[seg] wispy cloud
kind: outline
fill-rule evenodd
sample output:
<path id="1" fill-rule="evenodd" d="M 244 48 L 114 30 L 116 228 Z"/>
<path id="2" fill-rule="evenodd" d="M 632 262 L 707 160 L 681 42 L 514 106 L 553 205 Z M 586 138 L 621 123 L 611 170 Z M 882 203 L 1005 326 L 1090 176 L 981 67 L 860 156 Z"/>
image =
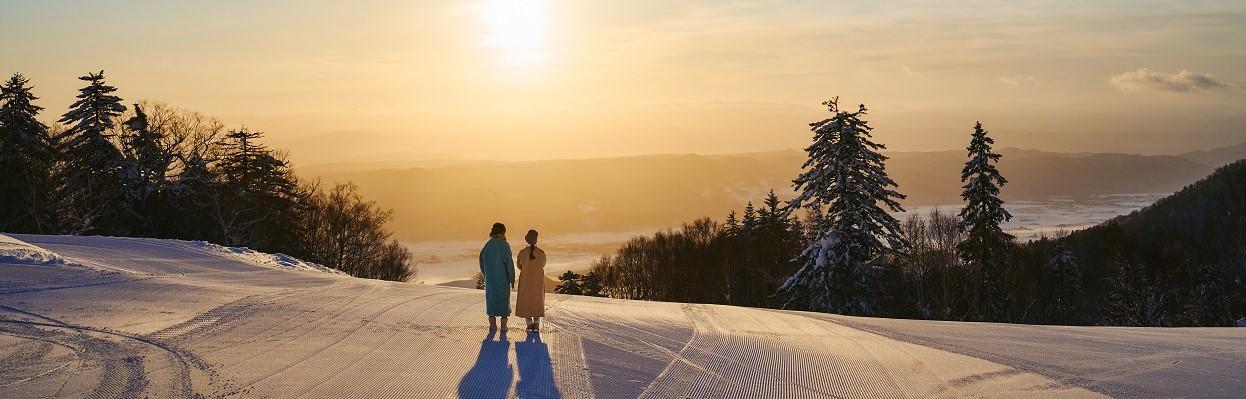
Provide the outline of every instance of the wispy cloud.
<path id="1" fill-rule="evenodd" d="M 921 73 L 917 72 L 910 67 L 906 64 L 901 63 L 899 66 L 904 76 L 912 78 L 917 78 L 925 76 Z"/>
<path id="2" fill-rule="evenodd" d="M 1226 90 L 1236 90 L 1241 87 L 1234 83 L 1222 80 L 1208 73 L 1192 72 L 1185 70 L 1175 73 L 1166 73 L 1154 71 L 1147 68 L 1140 69 L 1111 76 L 1110 82 L 1119 89 L 1128 90 L 1145 89 L 1177 93 L 1200 92 L 1208 92 Z"/>
<path id="3" fill-rule="evenodd" d="M 1007 86 L 1012 88 L 1016 88 L 1025 85 L 1038 85 L 1039 81 L 1036 77 L 1029 75 L 1014 75 L 1016 76 L 1000 77 L 999 76 L 998 81 Z"/>

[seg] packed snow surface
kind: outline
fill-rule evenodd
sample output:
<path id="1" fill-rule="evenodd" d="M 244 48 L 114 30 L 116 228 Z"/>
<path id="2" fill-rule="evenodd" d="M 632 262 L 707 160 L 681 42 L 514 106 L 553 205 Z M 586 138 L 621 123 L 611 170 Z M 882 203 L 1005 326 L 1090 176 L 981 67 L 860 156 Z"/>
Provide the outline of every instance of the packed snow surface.
<path id="1" fill-rule="evenodd" d="M 337 274 L 284 270 L 194 242 L 142 239 L 22 235 L 14 237 L 73 261 L 62 268 L 0 261 L 0 397 L 207 397 L 632 398 L 712 398 L 1169 397 L 1242 397 L 1246 383 L 1246 328 L 1175 329 L 1055 327 L 875 319 L 709 305 L 648 302 L 554 295 L 547 297 L 547 321 L 541 333 L 490 333 L 485 325 L 483 295 L 477 290 L 357 279 Z"/>

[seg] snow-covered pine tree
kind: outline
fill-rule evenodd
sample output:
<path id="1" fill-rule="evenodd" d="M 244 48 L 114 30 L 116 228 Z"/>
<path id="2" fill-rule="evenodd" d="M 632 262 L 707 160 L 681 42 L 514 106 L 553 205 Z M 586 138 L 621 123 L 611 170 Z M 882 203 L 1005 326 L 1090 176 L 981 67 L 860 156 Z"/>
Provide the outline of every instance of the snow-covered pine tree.
<path id="1" fill-rule="evenodd" d="M 798 259 L 804 266 L 786 279 L 776 292 L 776 298 L 783 308 L 859 314 L 871 314 L 878 301 L 871 287 L 869 265 L 882 255 L 904 247 L 899 222 L 888 211 L 904 211 L 898 201 L 905 197 L 894 189 L 897 185 L 885 172 L 886 157 L 880 153 L 886 147 L 872 141 L 872 129 L 863 118 L 868 112 L 863 104 L 854 113 L 839 109 L 836 98 L 823 103 L 834 117 L 811 123 L 813 143 L 806 148 L 808 159 L 803 165 L 804 171 L 793 181 L 798 195 L 787 204 L 789 209 L 803 207 L 826 211 L 817 216 L 822 219 L 809 223 L 817 228 L 817 236 Z"/>
<path id="2" fill-rule="evenodd" d="M 1082 322 L 1083 318 L 1077 305 L 1080 299 L 1080 268 L 1075 254 L 1062 242 L 1056 244 L 1055 253 L 1048 263 L 1048 267 L 1051 274 L 1051 281 L 1052 297 L 1050 321 L 1069 324 L 1076 324 Z"/>
<path id="3" fill-rule="evenodd" d="M 20 74 L 15 74 L 0 86 L 0 194 L 0 227 L 0 231 L 46 233 L 52 233 L 55 225 L 50 208 L 51 173 L 56 160 L 52 138 L 46 125 L 36 119 L 43 108 L 32 103 L 39 98 L 32 94 L 32 87 L 28 86 L 29 80 Z"/>
<path id="4" fill-rule="evenodd" d="M 114 119 L 126 110 L 119 97 L 111 94 L 117 89 L 105 83 L 103 71 L 78 78 L 89 83 L 81 89 L 77 99 L 59 121 L 69 127 L 56 139 L 61 143 L 64 165 L 60 182 L 63 186 L 61 197 L 65 199 L 67 205 L 60 214 L 64 217 L 65 231 L 72 234 L 95 232 L 125 233 L 118 230 L 125 215 L 123 199 L 122 177 L 123 157 L 113 140 Z"/>
<path id="5" fill-rule="evenodd" d="M 971 318 L 978 320 L 995 320 L 1003 316 L 1005 300 L 1001 282 L 1008 249 L 1014 237 L 1002 230 L 999 224 L 1012 218 L 1009 212 L 1004 209 L 1002 200 L 998 198 L 1001 186 L 1007 183 L 994 165 L 1002 156 L 992 150 L 993 140 L 978 121 L 967 148 L 968 160 L 962 170 L 961 180 L 964 184 L 962 197 L 966 203 L 960 212 L 961 226 L 966 231 L 966 237 L 957 247 L 958 253 L 969 266 L 975 281 L 970 291 Z"/>
<path id="6" fill-rule="evenodd" d="M 122 174 L 126 190 L 126 210 L 130 212 L 131 225 L 134 232 L 145 235 L 155 234 L 158 223 L 160 207 L 158 199 L 168 181 L 166 176 L 174 160 L 174 153 L 166 150 L 164 140 L 165 134 L 158 126 L 152 126 L 147 115 L 140 104 L 134 104 L 135 114 L 127 120 L 120 140 L 125 162 Z"/>
<path id="7" fill-rule="evenodd" d="M 819 232 L 826 229 L 825 223 L 826 219 L 822 211 L 821 207 L 807 207 L 804 220 L 802 224 L 803 228 L 801 236 L 804 242 L 812 242 L 818 239 Z"/>
<path id="8" fill-rule="evenodd" d="M 263 132 L 244 129 L 228 132 L 222 146 L 225 152 L 219 164 L 225 192 L 210 205 L 218 228 L 223 240 L 230 245 L 246 245 L 259 249 L 280 248 L 282 244 L 292 244 L 297 233 L 297 214 L 306 202 L 308 193 L 302 191 L 287 162 L 275 155 L 259 142 Z"/>

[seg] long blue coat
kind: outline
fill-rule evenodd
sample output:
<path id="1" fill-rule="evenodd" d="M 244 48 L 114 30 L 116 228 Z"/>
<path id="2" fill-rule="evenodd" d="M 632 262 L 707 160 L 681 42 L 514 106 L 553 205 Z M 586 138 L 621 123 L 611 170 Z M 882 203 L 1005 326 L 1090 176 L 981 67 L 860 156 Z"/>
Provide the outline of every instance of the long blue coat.
<path id="1" fill-rule="evenodd" d="M 484 279 L 487 315 L 494 316 L 508 317 L 511 313 L 510 300 L 511 285 L 515 282 L 515 271 L 511 249 L 507 241 L 503 238 L 493 237 L 485 244 L 480 253 L 480 268 Z"/>

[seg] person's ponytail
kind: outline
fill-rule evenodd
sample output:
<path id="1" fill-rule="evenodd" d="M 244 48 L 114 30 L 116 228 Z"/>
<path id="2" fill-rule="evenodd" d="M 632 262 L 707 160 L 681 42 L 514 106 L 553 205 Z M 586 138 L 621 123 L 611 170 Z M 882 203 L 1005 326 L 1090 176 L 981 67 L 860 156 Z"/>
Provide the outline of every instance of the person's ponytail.
<path id="1" fill-rule="evenodd" d="M 535 254 L 538 249 L 536 245 L 538 234 L 537 230 L 531 229 L 526 233 L 525 239 L 529 244 L 529 259 L 531 260 L 536 258 Z"/>

